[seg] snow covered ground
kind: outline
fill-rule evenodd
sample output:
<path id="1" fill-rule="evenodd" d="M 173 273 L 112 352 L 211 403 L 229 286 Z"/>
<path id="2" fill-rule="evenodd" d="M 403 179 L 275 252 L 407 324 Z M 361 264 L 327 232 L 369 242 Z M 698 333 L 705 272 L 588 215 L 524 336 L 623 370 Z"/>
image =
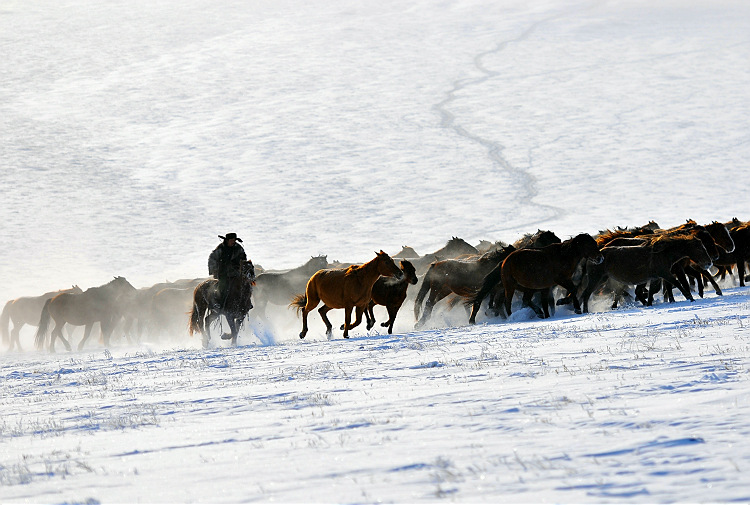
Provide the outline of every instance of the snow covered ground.
<path id="1" fill-rule="evenodd" d="M 295 268 L 317 253 L 341 261 L 365 261 L 381 248 L 393 254 L 407 244 L 423 254 L 437 250 L 449 237 L 512 241 L 540 227 L 567 236 L 656 220 L 661 226 L 749 217 L 747 161 L 750 157 L 750 7 L 744 1 L 457 1 L 303 2 L 173 0 L 112 2 L 42 1 L 0 3 L 0 217 L 0 286 L 7 299 L 78 285 L 90 288 L 121 274 L 137 286 L 205 275 L 207 255 L 226 231 L 237 231 L 253 261 L 267 268 Z M 240 336 L 240 347 L 203 350 L 182 334 L 160 344 L 49 354 L 33 352 L 0 355 L 0 502 L 424 502 L 703 502 L 750 501 L 750 445 L 750 290 L 726 281 L 725 296 L 646 308 L 633 305 L 580 316 L 563 309 L 544 322 L 521 310 L 509 321 L 481 319 L 482 324 L 467 328 L 463 310 L 437 312 L 429 330 L 414 332 L 410 304 L 403 307 L 392 336 L 357 329 L 350 340 L 326 340 L 316 313 L 304 343 L 297 338 L 301 322 L 281 307 L 270 324 L 250 323 Z M 27 328 L 21 342 L 30 349 L 33 335 Z"/>

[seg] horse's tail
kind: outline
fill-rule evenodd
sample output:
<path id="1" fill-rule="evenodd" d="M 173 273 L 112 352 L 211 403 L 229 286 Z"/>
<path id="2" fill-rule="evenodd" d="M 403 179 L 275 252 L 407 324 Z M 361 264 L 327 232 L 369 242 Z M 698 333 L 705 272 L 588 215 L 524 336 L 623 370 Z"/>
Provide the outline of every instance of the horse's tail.
<path id="1" fill-rule="evenodd" d="M 49 330 L 49 326 L 51 318 L 49 310 L 49 305 L 53 298 L 49 298 L 45 303 L 42 310 L 38 327 L 35 337 L 35 346 L 38 350 L 42 350 L 44 346 L 47 336 Z"/>
<path id="2" fill-rule="evenodd" d="M 9 300 L 5 305 L 0 316 L 0 331 L 2 334 L 2 342 L 6 344 L 9 343 L 9 334 L 10 312 L 10 307 L 15 300 Z"/>
<path id="3" fill-rule="evenodd" d="M 307 304 L 307 298 L 306 294 L 298 294 L 293 297 L 289 307 L 295 307 L 297 311 L 298 317 Z"/>
<path id="4" fill-rule="evenodd" d="M 501 282 L 502 263 L 499 264 L 484 277 L 481 288 L 471 297 L 466 300 L 466 305 L 471 305 L 480 304 L 484 299 L 494 288 L 497 284 Z"/>
<path id="5" fill-rule="evenodd" d="M 198 303 L 194 301 L 190 314 L 189 325 L 188 323 L 189 335 L 192 337 L 196 331 L 198 332 L 202 332 L 202 327 L 201 322 L 205 313 L 198 305 Z"/>
<path id="6" fill-rule="evenodd" d="M 419 320 L 422 304 L 426 295 L 429 291 L 431 287 L 431 275 L 433 271 L 433 266 L 431 265 L 425 275 L 421 286 L 414 303 L 414 310 L 415 320 Z"/>

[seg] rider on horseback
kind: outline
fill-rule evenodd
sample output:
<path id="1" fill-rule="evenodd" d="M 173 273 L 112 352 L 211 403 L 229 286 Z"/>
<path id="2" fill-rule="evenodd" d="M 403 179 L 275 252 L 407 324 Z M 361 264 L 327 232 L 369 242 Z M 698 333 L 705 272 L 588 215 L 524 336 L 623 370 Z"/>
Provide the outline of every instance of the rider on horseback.
<path id="1" fill-rule="evenodd" d="M 220 302 L 214 304 L 214 309 L 220 309 L 224 304 L 228 295 L 228 287 L 230 283 L 230 279 L 241 276 L 242 272 L 242 265 L 247 259 L 246 254 L 243 248 L 238 242 L 242 242 L 242 239 L 238 238 L 236 233 L 229 233 L 225 236 L 218 235 L 224 241 L 213 250 L 208 259 L 208 266 L 209 274 L 218 280 L 218 299 Z"/>

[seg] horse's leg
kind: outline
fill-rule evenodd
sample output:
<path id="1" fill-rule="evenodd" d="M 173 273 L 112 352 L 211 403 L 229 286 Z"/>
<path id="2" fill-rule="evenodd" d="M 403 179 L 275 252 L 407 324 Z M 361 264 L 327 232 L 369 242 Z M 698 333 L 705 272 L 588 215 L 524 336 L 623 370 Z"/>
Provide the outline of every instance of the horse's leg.
<path id="1" fill-rule="evenodd" d="M 205 334 L 205 345 L 207 346 L 211 339 L 210 330 L 211 332 L 211 326 L 216 320 L 221 318 L 221 313 L 215 312 L 207 307 L 206 310 L 206 314 L 204 322 Z"/>
<path id="2" fill-rule="evenodd" d="M 526 306 L 532 309 L 538 317 L 543 319 L 545 318 L 545 314 L 541 307 L 534 303 L 533 297 L 536 291 L 532 290 L 524 290 L 522 297 L 522 306 Z"/>
<path id="3" fill-rule="evenodd" d="M 66 340 L 62 333 L 62 329 L 65 325 L 65 322 L 59 323 L 56 320 L 56 324 L 51 334 L 50 346 L 49 348 L 50 352 L 55 352 L 54 347 L 55 337 L 59 338 L 65 346 L 66 350 L 71 351 L 71 346 L 67 339 Z"/>
<path id="4" fill-rule="evenodd" d="M 327 316 L 327 312 L 333 309 L 324 304 L 318 311 L 322 318 L 326 327 L 326 334 L 329 339 L 332 337 L 332 325 L 330 321 Z M 346 327 L 344 330 L 346 337 Z M 347 324 L 347 322 L 344 323 Z"/>
<path id="5" fill-rule="evenodd" d="M 225 340 L 231 340 L 231 346 L 236 347 L 239 328 L 239 325 L 236 319 L 232 316 L 227 316 L 226 318 L 230 331 L 228 334 L 224 334 L 221 338 Z"/>
<path id="6" fill-rule="evenodd" d="M 9 346 L 8 351 L 12 351 L 15 346 L 19 352 L 22 351 L 19 335 L 20 335 L 20 330 L 24 323 L 18 324 L 14 323 L 13 329 L 11 330 Z"/>
<path id="7" fill-rule="evenodd" d="M 689 291 L 685 291 L 685 289 L 679 280 L 670 272 L 666 272 L 659 276 L 668 283 L 670 283 L 678 288 L 686 299 L 692 302 L 694 301 L 693 297 Z"/>
<path id="8" fill-rule="evenodd" d="M 723 296 L 723 293 L 721 289 L 709 272 L 703 270 L 701 273 L 704 279 L 708 281 L 712 285 L 715 290 L 716 294 L 719 296 Z"/>
<path id="9" fill-rule="evenodd" d="M 357 320 L 355 324 L 351 324 L 351 317 L 353 306 L 345 306 L 344 310 L 345 314 L 345 321 L 344 325 L 345 327 L 343 335 L 344 338 L 348 338 L 348 331 L 352 328 L 361 323 L 361 318 L 362 314 L 360 311 L 359 307 L 357 307 Z"/>
<path id="10" fill-rule="evenodd" d="M 551 288 L 541 290 L 541 300 L 543 313 L 545 318 L 550 318 L 549 308 L 551 295 Z M 579 307 L 576 313 L 580 313 L 580 307 Z"/>
<path id="11" fill-rule="evenodd" d="M 429 295 L 425 304 L 424 311 L 422 317 L 418 323 L 417 322 L 417 327 L 421 327 L 428 321 L 431 316 L 432 311 L 435 305 L 441 300 L 447 296 L 452 292 L 450 291 L 432 289 L 429 294 Z"/>
<path id="12" fill-rule="evenodd" d="M 106 321 L 101 321 L 101 330 L 105 348 L 110 348 L 110 337 L 114 331 L 116 324 L 120 321 L 116 321 L 114 317 Z M 128 339 L 130 343 L 130 339 L 128 338 Z"/>
<path id="13" fill-rule="evenodd" d="M 386 306 L 389 317 L 388 321 L 381 323 L 381 326 L 388 327 L 388 334 L 392 334 L 393 325 L 395 321 L 396 316 L 400 308 L 400 305 L 390 304 Z"/>
<path id="14" fill-rule="evenodd" d="M 312 289 L 308 289 L 306 295 L 306 303 L 302 311 L 302 319 L 303 325 L 302 330 L 299 335 L 300 339 L 304 339 L 308 331 L 308 316 L 309 312 L 313 310 L 318 304 L 320 300 L 316 292 Z M 328 320 L 325 318 L 324 322 Z"/>
<path id="15" fill-rule="evenodd" d="M 78 345 L 78 349 L 79 351 L 83 349 L 85 343 L 88 339 L 91 333 L 93 327 L 93 323 L 91 323 L 86 325 L 84 331 L 84 335 L 82 339 Z"/>
<path id="16" fill-rule="evenodd" d="M 691 291 L 690 283 L 688 281 L 684 268 L 681 266 L 679 266 L 674 273 L 676 278 L 679 283 L 678 287 L 681 285 L 683 289 L 681 290 L 683 293 L 688 293 L 687 300 L 694 301 Z"/>
<path id="17" fill-rule="evenodd" d="M 744 259 L 740 259 L 737 263 L 737 270 L 739 278 L 739 283 L 740 287 L 745 287 L 745 261 Z"/>
<path id="18" fill-rule="evenodd" d="M 561 286 L 568 291 L 567 297 L 571 298 L 574 308 L 574 312 L 577 314 L 582 314 L 581 306 L 577 296 L 576 295 L 577 289 L 575 285 L 571 279 L 559 279 L 555 282 Z M 548 290 L 542 290 L 542 296 L 544 300 L 545 294 L 549 299 L 550 297 L 552 287 Z M 548 318 L 550 314 L 545 310 Z"/>
<path id="19" fill-rule="evenodd" d="M 508 317 L 511 315 L 511 304 L 513 296 L 515 292 L 516 287 L 515 286 L 515 282 L 504 282 L 505 298 L 505 305 L 506 313 Z"/>
<path id="20" fill-rule="evenodd" d="M 370 330 L 375 324 L 376 320 L 374 314 L 374 307 L 375 303 L 371 300 L 368 304 L 365 314 L 367 318 L 367 329 Z"/>

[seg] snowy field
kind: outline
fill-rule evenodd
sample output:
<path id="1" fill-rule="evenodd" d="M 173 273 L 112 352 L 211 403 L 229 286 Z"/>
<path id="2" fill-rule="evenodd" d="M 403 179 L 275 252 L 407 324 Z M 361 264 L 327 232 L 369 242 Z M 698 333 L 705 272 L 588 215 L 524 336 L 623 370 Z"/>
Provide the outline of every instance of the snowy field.
<path id="1" fill-rule="evenodd" d="M 0 285 L 5 300 L 71 286 L 92 287 L 122 275 L 138 288 L 162 281 L 205 276 L 207 256 L 225 232 L 237 231 L 253 261 L 269 269 L 293 268 L 319 253 L 340 261 L 368 261 L 378 249 L 394 254 L 405 244 L 426 255 L 452 238 L 511 242 L 542 227 L 562 237 L 655 220 L 662 226 L 749 218 L 750 100 L 750 6 L 743 1 L 487 1 L 271 2 L 271 1 L 0 1 L 0 217 Z M 709 289 L 702 300 L 610 309 L 607 300 L 595 301 L 593 314 L 577 315 L 562 307 L 547 321 L 521 309 L 508 321 L 480 316 L 478 326 L 468 327 L 464 310 L 439 308 L 425 331 L 413 331 L 412 303 L 404 304 L 392 336 L 357 328 L 349 341 L 325 338 L 322 321 L 314 311 L 306 341 L 297 339 L 301 324 L 292 311 L 277 306 L 269 322 L 249 321 L 234 349 L 217 342 L 208 351 L 185 335 L 132 347 L 119 338 L 110 350 L 93 340 L 83 352 L 36 353 L 30 327 L 20 337 L 26 352 L 0 354 L 0 503 L 230 502 L 748 502 L 750 494 L 750 290 L 727 278 L 722 298 Z"/>

